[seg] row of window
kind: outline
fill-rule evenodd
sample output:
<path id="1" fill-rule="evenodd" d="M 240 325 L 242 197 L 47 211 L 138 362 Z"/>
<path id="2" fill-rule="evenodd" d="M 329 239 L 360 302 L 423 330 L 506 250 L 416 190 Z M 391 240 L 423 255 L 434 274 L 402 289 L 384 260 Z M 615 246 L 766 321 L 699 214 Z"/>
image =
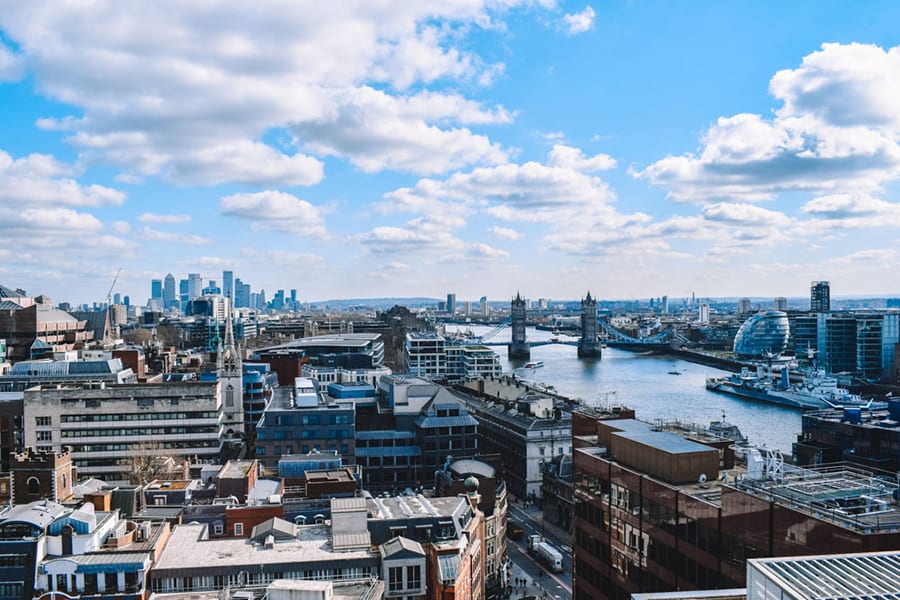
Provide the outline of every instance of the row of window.
<path id="1" fill-rule="evenodd" d="M 190 412 L 169 412 L 147 413 L 117 414 L 89 414 L 61 415 L 61 423 L 105 422 L 114 421 L 171 420 L 198 419 L 218 419 L 218 411 L 192 411 Z"/>
<path id="2" fill-rule="evenodd" d="M 348 567 L 329 569 L 310 569 L 290 571 L 262 572 L 258 570 L 252 570 L 240 571 L 226 575 L 213 575 L 193 577 L 172 577 L 161 579 L 152 579 L 151 590 L 155 593 L 166 593 L 192 591 L 206 591 L 221 590 L 227 587 L 243 587 L 249 585 L 263 585 L 271 583 L 274 579 L 286 579 L 332 581 L 353 581 L 378 576 L 378 572 L 370 567 Z"/>
<path id="3" fill-rule="evenodd" d="M 218 433 L 218 427 L 214 425 L 200 425 L 196 426 L 166 427 L 131 428 L 117 429 L 113 428 L 107 429 L 89 429 L 67 430 L 61 431 L 61 438 L 94 437 L 114 437 L 160 435 L 188 434 L 207 433 Z M 38 441 L 41 441 L 41 434 L 50 432 L 38 432 Z M 47 441 L 51 440 L 48 436 Z"/>
<path id="4" fill-rule="evenodd" d="M 353 437 L 350 430 L 343 429 L 337 430 L 301 430 L 298 437 L 295 431 L 287 431 L 283 430 L 269 431 L 265 429 L 259 429 L 257 432 L 257 439 L 261 440 L 272 439 L 276 440 L 289 439 L 344 439 Z"/>
<path id="5" fill-rule="evenodd" d="M 313 450 L 319 452 L 322 450 L 321 445 L 301 445 L 301 453 L 306 454 Z M 266 456 L 266 446 L 257 446 L 255 452 L 257 456 Z M 274 445 L 272 449 L 274 456 L 282 456 L 282 445 Z M 340 449 L 341 454 L 345 456 L 349 455 L 349 444 L 341 444 Z M 286 445 L 284 454 L 294 454 L 294 445 Z M 329 451 L 337 451 L 337 444 L 329 444 Z"/>
<path id="6" fill-rule="evenodd" d="M 143 449 L 142 443 L 136 443 L 132 444 L 95 444 L 73 445 L 71 450 L 75 453 L 82 452 L 108 452 L 139 451 Z M 218 440 L 191 440 L 193 441 L 161 442 L 154 442 L 154 449 L 185 449 L 209 447 L 218 447 L 219 443 Z"/>
<path id="7" fill-rule="evenodd" d="M 352 424 L 354 421 L 352 414 L 336 414 L 322 415 L 318 414 L 298 415 L 291 415 L 278 414 L 270 416 L 274 425 L 289 425 L 300 424 L 304 425 L 337 424 Z"/>

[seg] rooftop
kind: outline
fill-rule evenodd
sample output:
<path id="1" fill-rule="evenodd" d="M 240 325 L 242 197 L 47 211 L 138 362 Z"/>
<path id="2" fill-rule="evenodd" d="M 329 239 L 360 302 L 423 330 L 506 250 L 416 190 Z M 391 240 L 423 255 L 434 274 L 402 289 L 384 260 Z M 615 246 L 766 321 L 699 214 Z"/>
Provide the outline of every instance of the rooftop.
<path id="1" fill-rule="evenodd" d="M 781 587 L 782 596 L 802 600 L 825 600 L 847 598 L 858 600 L 883 600 L 900 598 L 900 552 L 888 552 L 782 558 L 750 559 L 748 567 L 748 591 L 752 592 L 751 587 L 754 570 Z"/>
<path id="2" fill-rule="evenodd" d="M 841 526 L 866 533 L 900 530 L 900 505 L 895 498 L 900 497 L 900 487 L 895 476 L 885 476 L 848 464 L 827 465 L 814 468 L 801 468 L 783 464 L 783 472 L 769 466 L 767 458 L 765 475 L 760 478 L 743 477 L 733 482 L 734 487 L 747 493 L 793 507 L 821 519 L 833 522 Z"/>
<path id="3" fill-rule="evenodd" d="M 208 538 L 206 525 L 192 523 L 180 525 L 176 528 L 154 568 L 161 573 L 167 570 L 177 571 L 191 569 L 219 568 L 225 565 L 269 565 L 305 562 L 318 562 L 339 560 L 370 559 L 375 555 L 370 549 L 336 552 L 332 550 L 330 527 L 323 525 L 299 526 L 296 539 L 276 542 L 270 549 L 245 539 Z"/>

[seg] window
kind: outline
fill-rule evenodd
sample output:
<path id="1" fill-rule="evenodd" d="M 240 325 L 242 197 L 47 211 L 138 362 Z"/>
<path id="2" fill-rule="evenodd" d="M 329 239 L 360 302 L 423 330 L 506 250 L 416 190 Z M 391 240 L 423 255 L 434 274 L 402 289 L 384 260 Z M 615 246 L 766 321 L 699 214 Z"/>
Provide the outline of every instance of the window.
<path id="1" fill-rule="evenodd" d="M 47 442 L 52 441 L 52 431 L 37 431 L 36 433 L 38 442 Z"/>
<path id="2" fill-rule="evenodd" d="M 243 523 L 235 523 L 234 526 L 234 535 L 238 536 L 242 536 L 243 534 Z"/>
<path id="3" fill-rule="evenodd" d="M 35 419 L 37 427 L 48 427 L 52 425 L 52 416 L 36 416 Z"/>
<path id="4" fill-rule="evenodd" d="M 219 523 L 215 523 L 214 526 L 214 534 L 217 535 L 222 535 L 224 532 L 224 528 L 223 524 Z"/>
<path id="5" fill-rule="evenodd" d="M 412 565 L 407 567 L 407 588 L 412 590 L 417 589 L 421 587 L 421 569 L 420 565 Z"/>
<path id="6" fill-rule="evenodd" d="M 389 592 L 395 592 L 400 591 L 404 589 L 403 585 L 402 574 L 402 567 L 389 567 Z"/>
<path id="7" fill-rule="evenodd" d="M 230 384 L 226 387 L 225 397 L 225 401 L 226 407 L 234 407 L 234 387 Z"/>

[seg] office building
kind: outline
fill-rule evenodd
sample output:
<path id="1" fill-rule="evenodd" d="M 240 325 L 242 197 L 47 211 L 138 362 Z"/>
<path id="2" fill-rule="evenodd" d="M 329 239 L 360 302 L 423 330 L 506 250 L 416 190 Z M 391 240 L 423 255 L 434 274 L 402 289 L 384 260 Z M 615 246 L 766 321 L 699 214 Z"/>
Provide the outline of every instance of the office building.
<path id="1" fill-rule="evenodd" d="M 170 273 L 168 273 L 163 280 L 163 307 L 167 310 L 177 306 L 176 301 L 176 285 L 174 276 Z"/>
<path id="2" fill-rule="evenodd" d="M 408 374 L 436 381 L 459 381 L 491 376 L 500 376 L 502 369 L 497 354 L 487 346 L 472 344 L 460 344 L 457 340 L 448 339 L 436 333 L 408 332 L 404 346 L 404 360 Z"/>
<path id="3" fill-rule="evenodd" d="M 751 316 L 740 326 L 734 340 L 733 351 L 735 357 L 743 359 L 762 359 L 780 356 L 787 348 L 790 335 L 790 328 L 787 314 L 779 311 L 764 311 Z"/>
<path id="4" fill-rule="evenodd" d="M 732 442 L 693 435 L 681 436 L 635 420 L 599 421 L 594 445 L 574 449 L 575 511 L 573 546 L 575 569 L 573 596 L 575 600 L 614 598 L 623 600 L 638 593 L 738 588 L 746 586 L 748 559 L 874 550 L 895 547 L 900 543 L 900 511 L 892 495 L 899 492 L 895 478 L 882 479 L 849 464 L 823 468 L 801 468 L 785 464 L 779 452 L 751 450 L 733 468 L 723 464 L 723 453 Z"/>
<path id="5" fill-rule="evenodd" d="M 227 270 L 223 270 L 223 277 L 222 294 L 233 303 L 235 298 L 234 278 L 233 271 Z"/>
<path id="6" fill-rule="evenodd" d="M 830 302 L 830 285 L 828 281 L 815 281 L 811 283 L 810 294 L 810 312 L 817 313 L 827 313 L 831 311 Z"/>
<path id="7" fill-rule="evenodd" d="M 519 381 L 507 378 L 495 378 L 466 382 L 458 391 L 469 413 L 477 420 L 479 433 L 478 446 L 481 453 L 500 455 L 504 471 L 503 476 L 510 494 L 514 497 L 536 501 L 542 497 L 542 480 L 544 467 L 556 456 L 572 452 L 572 415 L 569 409 L 556 406 L 554 397 Z"/>
<path id="8" fill-rule="evenodd" d="M 896 452 L 900 445 L 900 400 L 888 399 L 888 409 L 872 410 L 855 409 L 814 411 L 802 414 L 802 430 L 793 446 L 793 454 L 798 465 L 810 466 L 847 461 L 865 468 L 894 473 L 900 472 L 900 453 Z"/>
<path id="9" fill-rule="evenodd" d="M 70 446 L 73 461 L 81 476 L 117 482 L 129 482 L 133 465 L 144 456 L 166 454 L 202 461 L 218 460 L 224 436 L 219 382 L 189 382 L 116 385 L 94 384 L 74 384 L 32 387 L 24 392 L 25 446 L 59 452 L 65 446 Z"/>
<path id="10" fill-rule="evenodd" d="M 708 303 L 699 303 L 698 319 L 699 324 L 708 324 L 710 321 L 710 307 Z"/>
<path id="11" fill-rule="evenodd" d="M 138 377 L 132 368 L 126 367 L 120 358 L 113 358 L 107 354 L 103 358 L 75 360 L 57 360 L 21 361 L 15 364 L 6 375 L 0 376 L 0 392 L 21 392 L 30 387 L 44 385 L 101 384 L 122 384 L 137 383 Z"/>
<path id="12" fill-rule="evenodd" d="M 162 301 L 163 297 L 163 283 L 161 279 L 151 279 L 151 289 L 150 300 L 158 300 Z"/>
<path id="13" fill-rule="evenodd" d="M 738 300 L 737 313 L 740 315 L 744 315 L 749 314 L 752 310 L 750 298 L 743 297 Z"/>
<path id="14" fill-rule="evenodd" d="M 190 299 L 189 294 L 189 280 L 185 279 L 180 279 L 178 286 L 178 299 L 181 311 L 184 312 Z"/>
<path id="15" fill-rule="evenodd" d="M 446 309 L 448 313 L 452 316 L 456 313 L 456 295 L 453 293 L 448 293 L 447 296 Z"/>
<path id="16" fill-rule="evenodd" d="M 276 388 L 256 427 L 256 458 L 262 465 L 275 469 L 281 456 L 317 452 L 333 455 L 338 452 L 343 459 L 352 464 L 355 453 L 355 408 L 352 400 L 339 400 L 327 397 L 312 379 L 297 378 L 293 386 Z"/>
<path id="17" fill-rule="evenodd" d="M 786 297 L 774 297 L 773 310 L 779 311 L 786 312 L 788 305 Z"/>
<path id="18" fill-rule="evenodd" d="M 190 301 L 198 297 L 202 294 L 202 276 L 198 273 L 188 273 L 188 294 Z"/>
<path id="19" fill-rule="evenodd" d="M 48 358 L 57 352 L 68 352 L 82 348 L 94 339 L 94 332 L 88 328 L 88 321 L 80 320 L 68 313 L 57 309 L 48 304 L 37 302 L 23 304 L 6 301 L 0 301 L 0 338 L 5 339 L 7 346 L 7 357 L 10 362 L 33 359 Z"/>

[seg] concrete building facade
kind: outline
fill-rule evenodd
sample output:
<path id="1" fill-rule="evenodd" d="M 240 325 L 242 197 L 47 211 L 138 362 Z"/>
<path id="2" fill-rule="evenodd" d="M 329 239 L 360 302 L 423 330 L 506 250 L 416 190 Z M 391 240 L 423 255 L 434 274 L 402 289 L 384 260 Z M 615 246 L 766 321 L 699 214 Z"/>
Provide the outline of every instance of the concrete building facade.
<path id="1" fill-rule="evenodd" d="M 219 382 L 190 382 L 119 385 L 92 384 L 80 385 L 37 386 L 25 391 L 24 406 L 25 446 L 59 452 L 68 445 L 72 451 L 72 460 L 82 477 L 93 477 L 109 481 L 128 481 L 134 460 L 151 455 L 179 456 L 199 461 L 218 459 L 224 436 Z"/>

